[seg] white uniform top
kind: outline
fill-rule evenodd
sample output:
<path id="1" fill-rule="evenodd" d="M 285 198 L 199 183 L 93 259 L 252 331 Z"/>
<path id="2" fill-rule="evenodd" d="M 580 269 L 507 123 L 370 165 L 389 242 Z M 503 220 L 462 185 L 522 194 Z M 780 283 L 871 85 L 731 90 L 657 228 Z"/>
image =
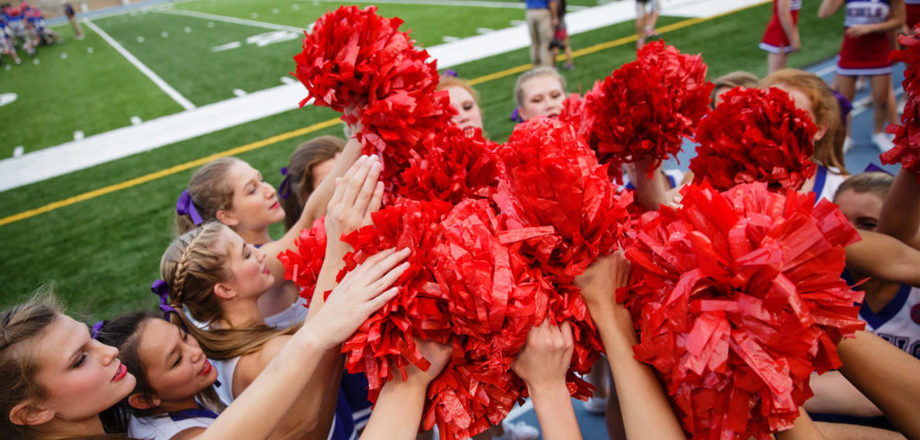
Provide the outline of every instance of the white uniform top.
<path id="1" fill-rule="evenodd" d="M 206 415 L 179 419 L 166 415 L 161 415 L 150 417 L 137 417 L 131 416 L 128 435 L 132 438 L 147 440 L 169 440 L 177 434 L 187 429 L 199 427 L 206 428 L 214 421 L 214 418 Z"/>
<path id="2" fill-rule="evenodd" d="M 835 168 L 826 168 L 822 165 L 818 165 L 817 168 L 815 183 L 812 192 L 816 193 L 815 204 L 823 198 L 829 201 L 833 201 L 836 191 L 846 178 Z"/>
<path id="3" fill-rule="evenodd" d="M 668 179 L 670 184 L 670 190 L 680 185 L 686 175 L 686 171 L 678 169 L 664 169 L 662 170 Z M 635 187 L 630 180 L 628 173 L 623 173 L 623 187 L 627 189 L 635 189 Z M 646 171 L 640 171 L 644 173 Z"/>
<path id="4" fill-rule="evenodd" d="M 232 403 L 234 399 L 232 389 L 233 377 L 240 358 L 239 356 L 229 360 L 210 360 L 217 371 L 217 380 L 222 384 L 215 388 L 219 397 L 224 404 L 229 405 Z"/>
<path id="5" fill-rule="evenodd" d="M 264 318 L 265 324 L 274 328 L 286 328 L 301 324 L 305 321 L 309 309 L 306 306 L 306 299 L 299 297 L 298 300 L 293 303 L 285 310 L 274 315 Z"/>
<path id="6" fill-rule="evenodd" d="M 790 5 L 790 10 L 793 11 L 797 11 L 801 9 L 802 7 L 802 0 L 791 0 Z"/>
<path id="7" fill-rule="evenodd" d="M 894 299 L 883 309 L 877 313 L 873 312 L 865 303 L 860 310 L 860 317 L 867 322 L 866 330 L 875 334 L 915 357 L 920 359 L 920 288 L 902 285 Z"/>

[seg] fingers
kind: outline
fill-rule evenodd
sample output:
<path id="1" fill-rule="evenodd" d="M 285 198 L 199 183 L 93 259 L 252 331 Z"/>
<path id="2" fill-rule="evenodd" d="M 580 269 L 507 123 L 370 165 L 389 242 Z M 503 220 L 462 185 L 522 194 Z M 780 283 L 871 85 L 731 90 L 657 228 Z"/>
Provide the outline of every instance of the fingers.
<path id="1" fill-rule="evenodd" d="M 391 249 L 383 251 L 370 257 L 358 267 L 361 273 L 370 280 L 378 280 L 383 278 L 386 274 L 392 270 L 402 261 L 409 256 L 411 252 L 407 247 L 398 251 Z"/>
<path id="2" fill-rule="evenodd" d="M 350 181 L 357 170 L 367 160 L 367 156 L 361 155 L 356 161 L 345 173 L 344 175 L 336 179 L 335 190 L 329 204 L 330 206 L 340 204 L 342 201 L 346 188 L 342 183 Z"/>
<path id="3" fill-rule="evenodd" d="M 379 163 L 375 156 L 363 156 L 349 171 L 355 170 L 350 179 L 344 178 L 342 182 L 345 187 L 342 197 L 341 203 L 347 206 L 354 205 L 363 188 L 368 176 L 375 165 L 379 168 Z"/>
<path id="4" fill-rule="evenodd" d="M 384 192 L 384 187 L 383 182 L 378 181 L 374 190 L 373 195 L 367 207 L 364 221 L 362 226 L 373 224 L 373 221 L 371 215 L 372 214 L 380 209 Z"/>

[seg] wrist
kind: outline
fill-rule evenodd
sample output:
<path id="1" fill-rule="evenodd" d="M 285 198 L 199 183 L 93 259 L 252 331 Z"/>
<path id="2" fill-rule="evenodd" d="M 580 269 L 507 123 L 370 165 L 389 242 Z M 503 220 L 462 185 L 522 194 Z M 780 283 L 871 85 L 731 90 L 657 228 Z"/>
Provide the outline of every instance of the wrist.
<path id="1" fill-rule="evenodd" d="M 533 400 L 549 401 L 562 397 L 564 398 L 570 396 L 570 395 L 564 376 L 556 379 L 548 380 L 540 380 L 532 382 L 525 382 L 528 392 Z"/>

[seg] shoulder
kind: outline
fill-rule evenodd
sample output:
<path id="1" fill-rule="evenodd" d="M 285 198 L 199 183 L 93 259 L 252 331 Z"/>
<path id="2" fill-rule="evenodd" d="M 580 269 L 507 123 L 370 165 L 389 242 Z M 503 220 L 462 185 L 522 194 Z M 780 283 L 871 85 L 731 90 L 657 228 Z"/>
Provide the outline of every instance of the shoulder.
<path id="1" fill-rule="evenodd" d="M 190 428 L 187 428 L 171 437 L 170 440 L 190 440 L 198 437 L 206 431 L 206 427 L 194 427 Z"/>
<path id="2" fill-rule="evenodd" d="M 257 350 L 242 356 L 237 366 L 234 382 L 238 379 L 242 382 L 241 385 L 248 386 L 272 360 L 290 338 L 288 335 L 280 335 L 272 338 L 263 344 L 261 348 Z"/>

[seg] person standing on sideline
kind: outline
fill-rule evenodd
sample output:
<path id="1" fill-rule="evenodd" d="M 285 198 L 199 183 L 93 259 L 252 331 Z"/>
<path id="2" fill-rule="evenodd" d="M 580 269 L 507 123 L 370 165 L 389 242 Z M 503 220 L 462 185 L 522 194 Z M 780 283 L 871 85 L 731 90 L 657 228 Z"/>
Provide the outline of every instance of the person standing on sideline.
<path id="1" fill-rule="evenodd" d="M 558 5 L 557 0 L 525 0 L 526 6 L 525 18 L 532 42 L 530 51 L 531 61 L 534 67 L 545 66 L 554 66 L 554 61 L 550 49 L 550 43 L 553 37 L 554 30 L 558 22 Z"/>
<path id="2" fill-rule="evenodd" d="M 768 73 L 771 74 L 786 67 L 789 53 L 799 51 L 801 44 L 797 23 L 799 12 L 802 6 L 802 0 L 773 0 L 773 15 L 765 30 L 765 32 L 759 47 L 768 53 Z"/>
<path id="3" fill-rule="evenodd" d="M 644 45 L 649 37 L 657 37 L 659 35 L 655 29 L 656 23 L 659 16 L 660 4 L 660 0 L 636 0 L 636 8 L 637 16 L 636 20 L 637 40 L 637 49 L 641 49 Z"/>
<path id="4" fill-rule="evenodd" d="M 75 35 L 75 39 L 82 40 L 84 37 L 81 27 L 79 23 L 76 19 L 74 8 L 72 6 L 69 2 L 65 2 L 63 6 L 64 6 L 64 13 L 71 25 L 73 29 Z"/>

